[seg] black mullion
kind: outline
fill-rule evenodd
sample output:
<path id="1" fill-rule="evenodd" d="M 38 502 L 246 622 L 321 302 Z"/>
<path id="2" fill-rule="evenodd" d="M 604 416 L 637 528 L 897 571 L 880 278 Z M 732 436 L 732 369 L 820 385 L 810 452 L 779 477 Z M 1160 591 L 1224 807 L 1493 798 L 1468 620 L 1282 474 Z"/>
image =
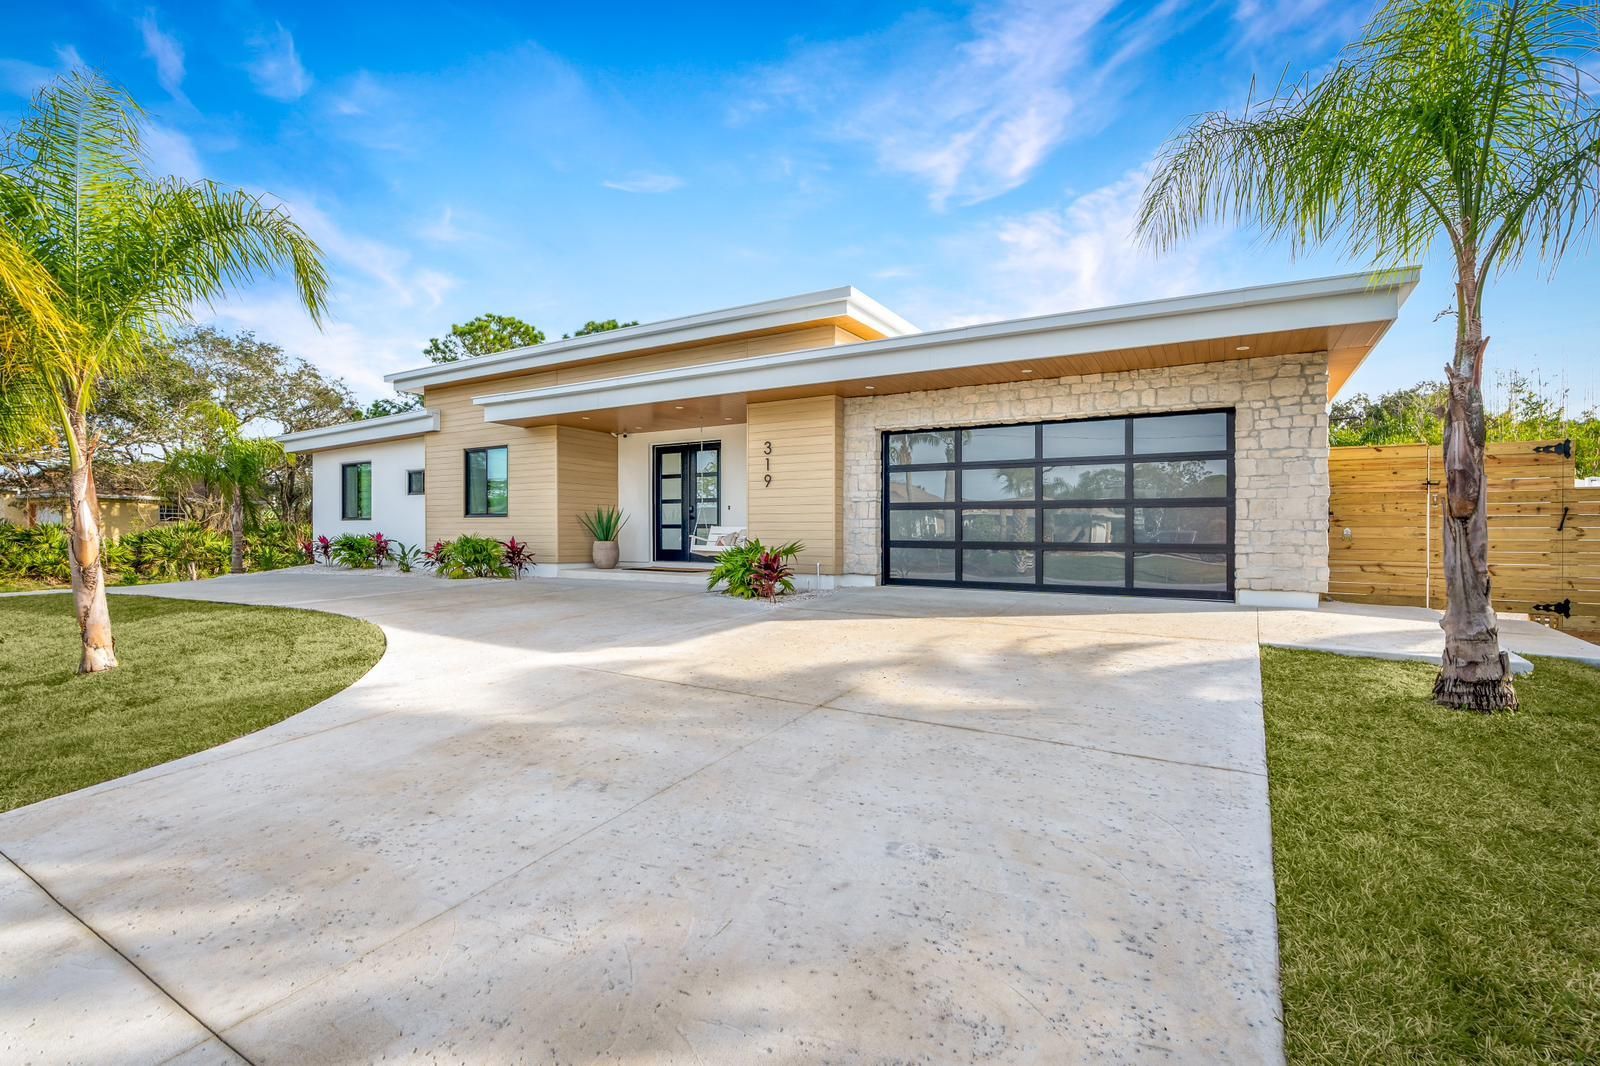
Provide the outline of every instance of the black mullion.
<path id="1" fill-rule="evenodd" d="M 963 432 L 958 428 L 952 434 L 955 481 L 955 515 L 953 566 L 953 581 L 960 585 L 963 581 L 964 550 L 963 545 L 965 492 L 964 447 Z"/>
<path id="2" fill-rule="evenodd" d="M 1134 440 L 1135 418 L 1129 417 L 1125 423 L 1124 457 L 1124 494 L 1123 498 L 1125 541 L 1123 548 L 1124 560 L 1124 593 L 1134 589 L 1134 546 L 1137 536 L 1134 520 L 1135 514 L 1134 497 Z"/>

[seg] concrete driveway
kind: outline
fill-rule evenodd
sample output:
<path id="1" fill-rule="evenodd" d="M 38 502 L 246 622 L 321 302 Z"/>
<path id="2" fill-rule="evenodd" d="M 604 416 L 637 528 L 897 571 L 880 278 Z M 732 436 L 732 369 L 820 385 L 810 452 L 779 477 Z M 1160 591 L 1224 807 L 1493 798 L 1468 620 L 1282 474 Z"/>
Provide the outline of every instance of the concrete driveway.
<path id="1" fill-rule="evenodd" d="M 389 634 L 384 660 L 351 689 L 277 726 L 205 753 L 0 816 L 0 1024 L 0 1060 L 11 1062 L 534 1062 L 1268 1062 L 1281 1059 L 1274 911 L 1255 612 L 1221 605 L 919 589 L 846 590 L 776 609 L 706 596 L 690 585 L 586 580 L 453 583 L 418 577 L 290 571 L 154 589 L 160 595 L 314 607 L 372 619 Z"/>

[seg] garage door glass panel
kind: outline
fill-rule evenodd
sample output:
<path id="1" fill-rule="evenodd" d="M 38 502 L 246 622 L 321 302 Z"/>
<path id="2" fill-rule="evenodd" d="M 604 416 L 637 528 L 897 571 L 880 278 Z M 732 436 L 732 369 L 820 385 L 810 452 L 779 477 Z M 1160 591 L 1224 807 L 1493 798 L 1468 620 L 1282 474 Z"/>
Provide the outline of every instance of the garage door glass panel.
<path id="1" fill-rule="evenodd" d="M 962 559 L 963 581 L 977 583 L 1034 584 L 1034 551 L 1030 550 L 965 550 Z"/>
<path id="2" fill-rule="evenodd" d="M 1120 508 L 1053 508 L 1044 510 L 1044 540 L 1049 543 L 1064 544 L 1122 544 L 1126 538 L 1125 510 Z"/>
<path id="3" fill-rule="evenodd" d="M 954 501 L 955 497 L 954 489 L 956 476 L 953 470 L 901 471 L 890 475 L 888 497 L 891 503 L 921 503 Z"/>
<path id="4" fill-rule="evenodd" d="M 1134 420 L 1133 452 L 1140 455 L 1192 452 L 1219 452 L 1228 449 L 1227 413 L 1221 412 L 1148 417 Z"/>
<path id="5" fill-rule="evenodd" d="M 967 509 L 962 512 L 962 539 L 968 542 L 1002 542 L 1031 543 L 1036 540 L 1036 509 L 1030 508 L 982 509 Z"/>
<path id="6" fill-rule="evenodd" d="M 1233 572 L 1233 413 L 1225 411 L 1042 423 L 899 431 L 883 434 L 883 571 L 885 581 L 1223 599 L 1231 592 Z"/>
<path id="7" fill-rule="evenodd" d="M 1122 418 L 1098 421 L 1046 424 L 1043 428 L 1043 457 L 1048 459 L 1123 455 L 1126 450 L 1126 422 Z"/>
<path id="8" fill-rule="evenodd" d="M 1136 508 L 1134 514 L 1135 541 L 1139 543 L 1162 544 L 1192 544 L 1215 545 L 1225 544 L 1228 539 L 1228 515 L 1226 507 L 1160 507 L 1156 508 Z"/>
<path id="9" fill-rule="evenodd" d="M 1094 499 L 1122 499 L 1126 492 L 1126 468 L 1124 463 L 1111 464 L 1076 464 L 1068 466 L 1048 466 L 1043 469 L 1044 498 L 1052 500 Z"/>
<path id="10" fill-rule="evenodd" d="M 891 540 L 931 541 L 953 541 L 955 536 L 955 511 L 947 509 L 903 509 L 891 511 L 889 517 L 889 535 Z"/>
<path id="11" fill-rule="evenodd" d="M 890 434 L 888 448 L 888 461 L 891 466 L 898 466 L 932 463 L 950 463 L 955 461 L 955 433 L 951 431 L 928 431 L 921 432 Z"/>
<path id="12" fill-rule="evenodd" d="M 982 429 L 966 430 L 962 432 L 962 463 L 981 461 L 1031 459 L 1036 456 L 1036 426 L 1030 425 L 1006 426 Z"/>
<path id="13" fill-rule="evenodd" d="M 929 580 L 951 582 L 955 577 L 955 551 L 951 549 L 909 548 L 892 547 L 889 551 L 889 572 L 892 577 L 907 580 Z"/>
<path id="14" fill-rule="evenodd" d="M 961 473 L 961 491 L 963 501 L 1031 500 L 1035 498 L 1036 467 L 983 468 L 964 468 Z"/>
<path id="15" fill-rule="evenodd" d="M 1151 499 L 1223 498 L 1227 496 L 1227 475 L 1228 461 L 1223 459 L 1202 460 L 1186 459 L 1154 462 L 1133 463 L 1135 497 Z"/>
<path id="16" fill-rule="evenodd" d="M 1220 553 L 1192 553 L 1136 552 L 1134 556 L 1134 588 L 1176 591 L 1226 592 L 1227 588 L 1227 555 Z"/>
<path id="17" fill-rule="evenodd" d="M 1074 585 L 1122 589 L 1125 584 L 1125 555 L 1121 552 L 1076 552 L 1044 551 L 1043 578 L 1045 585 Z"/>

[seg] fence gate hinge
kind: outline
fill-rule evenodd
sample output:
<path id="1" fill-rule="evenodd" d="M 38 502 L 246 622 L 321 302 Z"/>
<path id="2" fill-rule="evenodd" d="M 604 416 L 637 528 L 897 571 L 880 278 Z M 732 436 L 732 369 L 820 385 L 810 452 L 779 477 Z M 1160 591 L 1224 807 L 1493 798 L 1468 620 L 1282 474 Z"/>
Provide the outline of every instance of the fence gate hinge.
<path id="1" fill-rule="evenodd" d="M 1564 530 L 1565 523 L 1570 512 L 1570 506 L 1564 506 L 1557 528 L 1557 532 L 1560 532 Z"/>
<path id="2" fill-rule="evenodd" d="M 1572 442 L 1570 438 L 1555 444 L 1534 446 L 1533 450 L 1535 453 L 1556 454 L 1568 459 L 1573 458 Z"/>
<path id="3" fill-rule="evenodd" d="M 1536 613 L 1545 613 L 1556 614 L 1570 619 L 1572 612 L 1572 606 L 1570 597 L 1557 602 L 1542 604 L 1536 603 L 1532 605 L 1532 611 Z"/>

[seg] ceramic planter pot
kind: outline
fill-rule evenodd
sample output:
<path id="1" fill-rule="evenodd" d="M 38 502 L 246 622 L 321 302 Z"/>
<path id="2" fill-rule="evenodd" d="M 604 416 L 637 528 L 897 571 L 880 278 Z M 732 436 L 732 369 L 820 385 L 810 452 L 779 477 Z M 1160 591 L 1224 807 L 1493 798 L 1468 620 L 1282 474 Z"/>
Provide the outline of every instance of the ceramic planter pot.
<path id="1" fill-rule="evenodd" d="M 599 569 L 612 569 L 617 566 L 619 558 L 619 549 L 616 541 L 596 541 L 593 545 L 592 557 L 594 566 Z"/>

